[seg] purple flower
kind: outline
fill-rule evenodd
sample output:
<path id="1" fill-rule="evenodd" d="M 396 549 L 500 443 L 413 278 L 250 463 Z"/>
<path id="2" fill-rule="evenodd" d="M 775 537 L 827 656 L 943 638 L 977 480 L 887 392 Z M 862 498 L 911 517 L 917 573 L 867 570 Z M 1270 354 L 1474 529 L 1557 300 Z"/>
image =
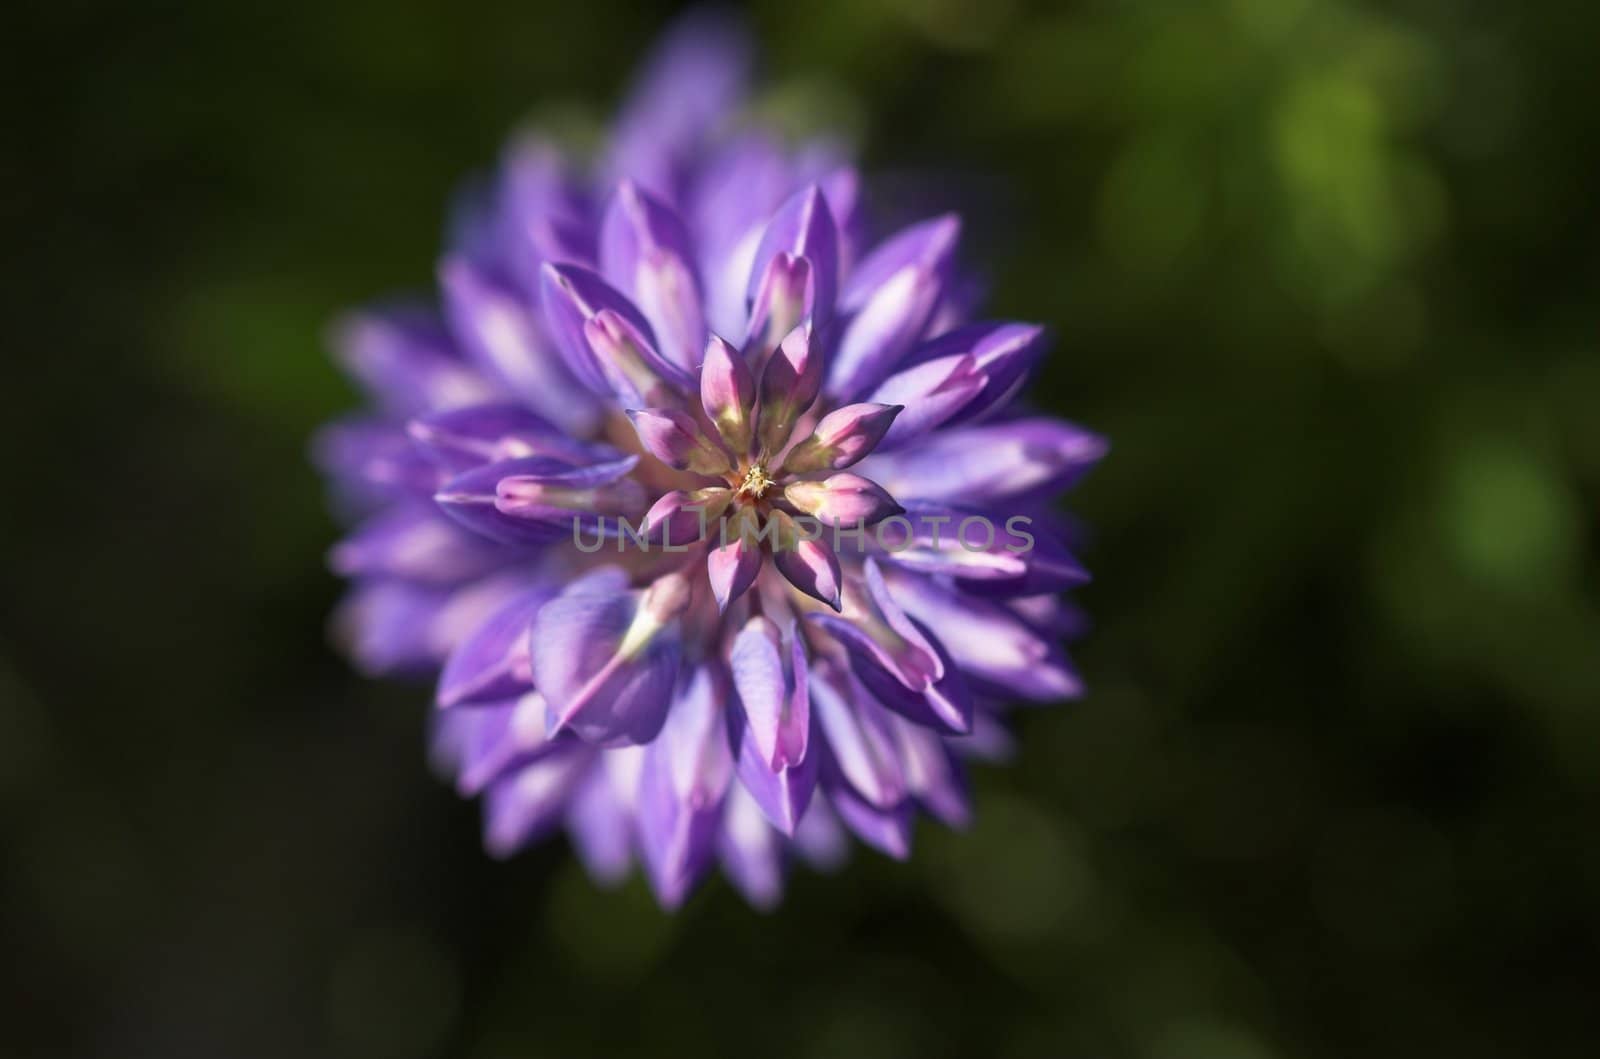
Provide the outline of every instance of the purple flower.
<path id="1" fill-rule="evenodd" d="M 958 271 L 959 219 L 939 216 L 870 242 L 859 177 L 826 143 L 789 145 L 740 121 L 750 49 L 730 25 L 703 15 L 679 24 L 649 63 L 593 169 L 539 139 L 513 143 L 488 188 L 466 202 L 441 263 L 438 308 L 375 308 L 355 314 L 335 332 L 341 363 L 371 396 L 371 411 L 325 429 L 315 450 L 355 528 L 330 557 L 352 586 L 335 628 L 363 671 L 437 674 L 436 752 L 463 794 L 483 796 L 486 848 L 501 856 L 563 828 L 595 878 L 610 882 L 638 864 L 663 905 L 676 907 L 716 865 L 756 906 L 775 903 L 790 863 L 836 864 L 848 833 L 893 857 L 908 857 L 919 811 L 958 827 L 971 815 L 962 759 L 1004 752 L 1007 704 L 1073 697 L 1081 685 L 1059 641 L 1083 624 L 1057 594 L 1085 580 L 1048 506 L 1105 453 L 1104 441 L 1076 425 L 1019 411 L 1016 400 L 1047 344 L 1038 326 L 970 319 L 973 283 Z"/>

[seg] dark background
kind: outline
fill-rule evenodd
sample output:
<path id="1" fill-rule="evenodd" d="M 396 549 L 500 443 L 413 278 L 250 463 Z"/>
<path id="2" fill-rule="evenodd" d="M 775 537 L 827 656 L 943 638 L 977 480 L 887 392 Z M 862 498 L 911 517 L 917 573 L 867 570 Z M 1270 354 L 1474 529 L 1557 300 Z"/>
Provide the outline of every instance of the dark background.
<path id="1" fill-rule="evenodd" d="M 1030 3 L 888 0 L 760 5 L 776 110 L 848 125 L 874 172 L 946 169 L 997 203 L 976 226 L 998 313 L 1047 321 L 1061 338 L 1034 396 L 1113 438 L 1113 455 L 1074 500 L 1094 530 L 1085 702 L 1022 717 L 1019 761 L 979 777 L 979 823 L 963 836 L 924 823 L 909 865 L 860 851 L 839 876 L 798 875 L 780 912 L 756 915 L 718 880 L 675 917 L 660 915 L 637 879 L 617 894 L 594 890 L 560 843 L 500 865 L 479 853 L 475 811 L 429 777 L 422 754 L 426 691 L 360 680 L 327 646 L 323 623 L 339 589 L 321 559 L 335 532 L 304 450 L 313 426 L 355 401 L 322 350 L 321 329 L 342 306 L 429 283 L 448 194 L 525 117 L 576 124 L 604 114 L 669 6 L 609 0 L 426 7 L 377 1 L 185 6 L 31 2 L 7 15 L 0 220 L 5 243 L 0 530 L 0 1054 L 177 1057 L 712 1055 L 1119 1057 L 1594 1056 L 1600 908 L 1600 599 L 1598 595 L 1600 167 L 1594 5 L 1424 0 L 1380 7 L 1339 0 Z"/>

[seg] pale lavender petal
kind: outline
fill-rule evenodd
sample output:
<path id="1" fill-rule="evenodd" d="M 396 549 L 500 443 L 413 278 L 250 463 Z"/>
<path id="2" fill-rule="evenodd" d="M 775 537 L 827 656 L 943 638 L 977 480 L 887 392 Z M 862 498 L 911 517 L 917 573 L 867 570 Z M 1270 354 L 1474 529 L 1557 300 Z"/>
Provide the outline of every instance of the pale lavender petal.
<path id="1" fill-rule="evenodd" d="M 493 399 L 496 392 L 494 385 L 462 360 L 442 320 L 432 310 L 416 307 L 380 307 L 349 315 L 335 324 L 330 341 L 339 364 L 390 414 L 401 417 Z"/>
<path id="2" fill-rule="evenodd" d="M 950 752 L 945 739 L 931 730 L 896 718 L 891 718 L 907 785 L 920 806 L 935 818 L 952 827 L 963 827 L 970 823 L 972 812 L 970 795 L 963 768 Z M 966 743 L 976 738 L 975 734 L 952 742 Z"/>
<path id="3" fill-rule="evenodd" d="M 441 468 L 454 475 L 484 464 L 522 457 L 539 456 L 576 465 L 620 457 L 621 453 L 607 447 L 577 441 L 547 420 L 519 404 L 486 403 L 419 417 L 407 423 L 407 433 L 424 454 Z"/>
<path id="4" fill-rule="evenodd" d="M 718 857 L 729 879 L 745 898 L 757 909 L 768 910 L 776 906 L 782 895 L 785 868 L 781 836 L 770 825 L 760 806 L 740 784 L 734 784 L 729 788 L 723 825 L 718 834 Z"/>
<path id="5" fill-rule="evenodd" d="M 453 715 L 464 718 L 466 727 L 456 771 L 456 786 L 459 793 L 469 796 L 478 794 L 496 780 L 546 754 L 564 750 L 568 741 L 564 739 L 550 739 L 545 732 L 545 702 L 537 693 L 528 693 L 502 703 L 481 705 L 469 710 L 453 711 Z"/>
<path id="6" fill-rule="evenodd" d="M 867 256 L 853 273 L 841 296 L 841 309 L 849 314 L 830 369 L 827 391 L 843 400 L 870 390 L 891 371 L 923 336 L 942 295 L 959 235 L 959 221 L 947 215 L 901 231 Z"/>
<path id="7" fill-rule="evenodd" d="M 514 291 L 490 280 L 462 258 L 447 259 L 440 267 L 440 283 L 451 328 L 469 357 L 491 376 L 528 403 L 536 411 L 569 433 L 584 434 L 594 427 L 600 411 L 538 330 L 531 308 Z"/>
<path id="8" fill-rule="evenodd" d="M 492 784 L 484 794 L 484 845 L 491 856 L 506 857 L 553 830 L 561 821 L 571 795 L 592 762 L 594 750 L 577 744 L 536 759 Z"/>
<path id="9" fill-rule="evenodd" d="M 1068 488 L 1104 456 L 1108 447 L 1103 438 L 1063 420 L 1038 418 L 943 430 L 924 437 L 920 444 L 888 453 L 877 453 L 861 469 L 904 503 L 915 500 L 970 504 Z"/>
<path id="10" fill-rule="evenodd" d="M 529 634 L 534 618 L 541 606 L 555 594 L 553 588 L 542 586 L 517 595 L 452 650 L 441 675 L 436 698 L 441 707 L 500 699 L 523 693 L 532 687 Z"/>
<path id="11" fill-rule="evenodd" d="M 429 584 L 450 584 L 484 575 L 507 561 L 507 550 L 442 518 L 436 508 L 417 503 L 393 506 L 365 522 L 330 551 L 329 562 L 334 571 L 344 577 L 392 576 Z"/>
<path id="12" fill-rule="evenodd" d="M 987 384 L 980 395 L 954 415 L 954 422 L 977 421 L 989 413 L 1010 403 L 1046 350 L 1049 338 L 1045 329 L 1037 325 L 1009 322 L 969 324 L 947 332 L 914 348 L 906 357 L 906 365 L 918 365 L 952 356 L 968 355 L 973 358 L 977 371 L 987 379 Z"/>
<path id="13" fill-rule="evenodd" d="M 565 821 L 574 849 L 590 876 L 603 885 L 616 885 L 626 877 L 633 860 L 634 826 L 630 805 L 618 792 L 610 771 L 598 762 L 591 766 L 576 785 L 569 800 Z M 644 748 L 624 748 L 606 752 L 607 758 L 632 752 L 642 753 Z"/>

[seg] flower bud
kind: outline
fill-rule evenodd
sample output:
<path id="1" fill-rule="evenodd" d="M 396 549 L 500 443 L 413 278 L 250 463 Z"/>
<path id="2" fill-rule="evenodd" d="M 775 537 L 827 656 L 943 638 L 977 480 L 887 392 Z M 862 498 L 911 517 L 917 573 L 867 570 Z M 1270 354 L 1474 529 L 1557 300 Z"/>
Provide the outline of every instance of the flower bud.
<path id="1" fill-rule="evenodd" d="M 851 465 L 868 455 L 883 437 L 903 407 L 899 405 L 864 403 L 845 406 L 830 413 L 819 422 L 810 437 L 796 446 L 784 457 L 783 468 L 790 473 L 803 473 L 824 469 L 840 469 Z"/>

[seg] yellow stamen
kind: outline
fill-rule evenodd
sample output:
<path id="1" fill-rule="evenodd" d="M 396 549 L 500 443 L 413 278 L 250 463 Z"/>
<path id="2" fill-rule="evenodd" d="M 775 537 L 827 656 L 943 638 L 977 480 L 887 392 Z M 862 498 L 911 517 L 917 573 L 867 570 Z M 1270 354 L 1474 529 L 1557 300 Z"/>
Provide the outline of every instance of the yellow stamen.
<path id="1" fill-rule="evenodd" d="M 747 470 L 741 483 L 738 488 L 738 493 L 758 499 L 775 483 L 767 474 L 764 467 L 759 464 L 754 464 Z"/>

